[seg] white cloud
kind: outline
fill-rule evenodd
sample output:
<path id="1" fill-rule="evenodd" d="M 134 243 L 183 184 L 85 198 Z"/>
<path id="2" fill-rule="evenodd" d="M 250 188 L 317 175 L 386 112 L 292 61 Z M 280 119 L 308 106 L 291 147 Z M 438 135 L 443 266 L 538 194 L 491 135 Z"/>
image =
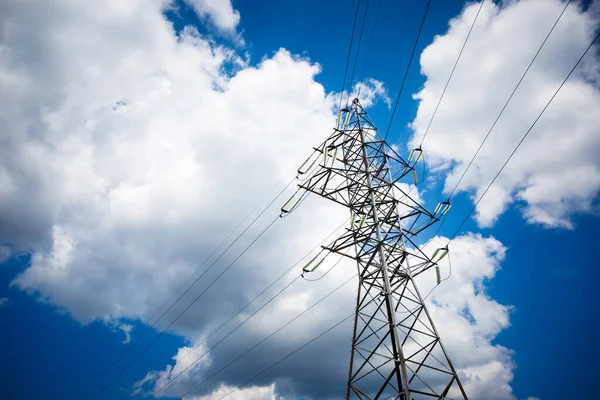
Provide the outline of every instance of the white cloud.
<path id="1" fill-rule="evenodd" d="M 450 278 L 435 289 L 428 298 L 428 305 L 435 323 L 442 329 L 441 337 L 455 365 L 470 398 L 501 399 L 514 399 L 510 383 L 513 378 L 514 363 L 511 358 L 511 351 L 501 345 L 493 344 L 494 338 L 504 329 L 509 327 L 510 307 L 499 304 L 486 293 L 485 282 L 494 278 L 505 255 L 506 249 L 499 241 L 493 238 L 484 238 L 479 235 L 469 234 L 455 238 L 450 245 L 450 256 L 440 263 L 442 279 L 451 273 Z M 419 288 L 425 296 L 436 284 L 434 269 L 418 277 Z M 436 237 L 425 248 L 426 254 L 432 254 L 435 249 L 446 245 L 448 238 Z"/>
<path id="2" fill-rule="evenodd" d="M 571 228 L 573 214 L 596 211 L 594 203 L 600 189 L 600 136 L 597 129 L 600 124 L 599 58 L 595 51 L 590 51 L 585 61 L 564 87 L 478 207 L 476 218 L 480 226 L 490 226 L 512 203 L 523 203 L 523 215 L 527 221 L 551 227 Z M 565 5 L 559 0 L 531 0 L 499 3 L 487 2 L 482 10 L 424 144 L 428 162 L 436 166 L 444 165 L 450 170 L 445 182 L 445 192 L 451 191 L 524 71 Z M 568 8 L 461 184 L 458 191 L 468 192 L 474 199 L 480 196 L 499 168 L 593 38 L 598 27 L 597 5 L 584 12 L 578 2 L 573 2 Z M 462 14 L 451 22 L 447 33 L 436 38 L 421 54 L 421 70 L 427 79 L 423 88 L 414 97 L 420 101 L 417 115 L 412 125 L 415 131 L 411 146 L 420 142 L 461 46 L 480 4 L 471 4 L 465 8 Z"/>
<path id="3" fill-rule="evenodd" d="M 173 359 L 175 362 L 173 366 L 169 365 L 162 371 L 152 371 L 147 374 L 145 378 L 135 384 L 135 388 L 143 388 L 148 381 L 154 384 L 148 394 L 162 397 L 172 392 L 176 396 L 181 394 L 195 386 L 195 382 L 202 378 L 207 372 L 212 363 L 212 359 L 207 346 L 201 343 L 197 345 L 179 348 Z M 173 388 L 170 387 L 171 382 L 180 375 L 184 376 L 187 378 L 183 383 L 179 383 Z"/>
<path id="4" fill-rule="evenodd" d="M 234 51 L 187 28 L 178 37 L 162 13 L 163 1 L 40 4 L 33 9 L 11 1 L 0 16 L 4 34 L 0 55 L 0 135 L 5 146 L 0 148 L 0 243 L 11 242 L 17 251 L 34 249 L 31 264 L 13 283 L 70 312 L 75 319 L 84 322 L 100 319 L 129 332 L 120 321 L 138 319 L 147 324 L 161 304 L 200 263 L 251 207 L 277 180 L 287 182 L 310 149 L 322 141 L 334 123 L 332 98 L 315 79 L 321 67 L 282 49 L 256 66 L 247 66 Z M 491 342 L 497 333 L 508 326 L 508 309 L 486 296 L 483 280 L 493 278 L 505 251 L 497 240 L 470 236 L 456 240 L 458 270 L 432 297 L 444 307 L 431 309 L 468 388 L 476 395 L 488 389 L 502 398 L 511 398 L 509 385 L 513 369 L 509 351 Z M 179 349 L 163 375 L 150 371 L 133 389 L 139 393 L 182 371 L 196 357 L 184 355 L 265 286 L 348 217 L 343 209 L 310 196 L 298 211 L 278 223 L 172 327 L 172 331 L 185 337 L 190 343 Z M 345 385 L 350 325 L 344 325 L 326 337 L 241 392 L 240 398 L 298 397 L 331 398 L 339 394 L 334 382 Z M 176 395 L 198 382 L 198 378 L 225 364 L 347 279 L 356 269 L 351 263 L 342 263 L 323 279 L 314 283 L 301 280 L 238 331 L 169 389 Z M 243 381 L 351 312 L 357 290 L 353 282 L 277 335 L 209 385 L 193 392 L 196 397 L 214 396 Z M 233 249 L 156 327 L 164 328 L 222 269 L 279 210 L 273 209 Z M 386 98 L 382 84 L 372 83 L 372 102 Z M 204 351 L 227 333 L 224 329 L 195 351 Z M 301 266 L 281 282 L 281 287 L 299 274 Z M 275 288 L 252 306 L 262 305 Z M 314 354 L 328 354 L 315 365 Z M 254 308 L 243 312 L 235 322 L 243 320 Z M 468 306 L 474 322 L 462 315 Z M 333 264 L 333 257 L 320 270 Z"/>
<path id="5" fill-rule="evenodd" d="M 0 298 L 0 308 L 2 308 L 6 306 L 10 303 L 10 299 L 8 298 Z"/>
<path id="6" fill-rule="evenodd" d="M 514 399 L 510 385 L 515 367 L 510 350 L 493 342 L 497 334 L 509 326 L 510 307 L 499 304 L 486 293 L 485 282 L 493 279 L 505 254 L 506 248 L 497 240 L 469 234 L 455 239 L 450 245 L 451 251 L 452 273 L 450 278 L 432 292 L 428 299 L 428 305 L 446 346 L 470 397 L 476 399 Z M 328 279 L 318 283 L 304 283 L 304 287 L 293 287 L 280 298 L 250 321 L 244 331 L 244 345 L 235 336 L 218 348 L 213 349 L 215 363 L 211 369 L 196 368 L 178 378 L 160 395 L 176 397 L 207 379 L 214 370 L 218 370 L 225 364 L 315 302 L 319 297 L 328 292 L 345 280 L 353 266 L 350 262 L 332 271 Z M 244 378 L 251 377 L 277 360 L 274 355 L 263 361 L 262 356 L 277 349 L 283 354 L 296 348 L 351 312 L 353 299 L 356 294 L 354 284 L 350 284 L 318 310 L 297 321 L 289 328 L 229 367 L 226 371 L 244 371 Z M 347 342 L 347 331 L 352 328 L 349 324 L 323 338 L 323 348 L 306 348 L 306 357 L 314 363 L 314 354 L 334 349 L 339 350 L 341 358 L 332 357 L 331 363 L 340 365 L 340 359 L 347 356 L 347 348 L 340 349 L 340 343 Z M 434 270 L 430 270 L 417 279 L 424 296 L 435 286 Z M 186 358 L 185 363 L 166 366 L 165 370 L 152 373 L 154 377 L 166 375 L 173 378 L 172 368 L 183 370 L 190 360 Z M 435 237 L 424 250 L 430 254 L 447 243 L 447 238 Z M 221 373 L 191 393 L 203 393 L 219 381 L 227 373 Z M 275 389 L 281 385 L 285 387 L 285 372 L 268 376 L 276 382 Z M 343 382 L 344 374 L 333 373 L 323 378 L 330 382 Z M 149 379 L 143 383 L 149 385 L 149 391 L 161 388 L 166 382 L 154 383 Z M 291 398 L 307 394 L 290 389 L 283 398 Z M 442 275 L 446 276 L 449 272 L 447 264 L 442 263 Z M 293 370 L 294 360 L 289 360 L 288 370 Z M 301 372 L 297 372 L 299 382 L 304 379 Z M 234 351 L 221 349 L 228 346 L 235 347 Z M 323 398 L 335 398 L 335 392 Z M 316 379 L 310 373 L 305 379 Z M 286 364 L 281 364 L 279 368 L 286 368 Z M 221 337 L 217 335 L 213 344 Z"/>
<path id="7" fill-rule="evenodd" d="M 368 78 L 361 82 L 355 83 L 350 90 L 345 90 L 341 93 L 332 93 L 328 94 L 328 98 L 331 102 L 332 106 L 337 109 L 340 99 L 340 95 L 342 98 L 342 108 L 346 103 L 351 103 L 355 97 L 360 97 L 361 105 L 365 108 L 371 107 L 381 101 L 383 101 L 389 108 L 391 105 L 391 101 L 388 95 L 388 91 L 383 82 L 372 78 Z"/>
<path id="8" fill-rule="evenodd" d="M 228 33 L 235 33 L 236 28 L 240 20 L 240 16 L 238 11 L 234 10 L 230 0 L 185 0 L 195 11 L 201 19 L 208 18 L 214 26 L 218 28 L 220 31 Z"/>
<path id="9" fill-rule="evenodd" d="M 6 261 L 12 256 L 12 252 L 9 246 L 0 246 L 0 263 L 2 263 Z"/>
<path id="10" fill-rule="evenodd" d="M 387 90 L 382 82 L 372 78 L 368 78 L 362 83 L 358 83 L 353 86 L 353 95 L 360 98 L 361 103 L 365 108 L 374 105 L 376 101 L 380 100 L 384 101 L 389 108 L 391 105 L 391 101 L 388 95 Z"/>
<path id="11" fill-rule="evenodd" d="M 19 82 L 11 80 L 13 91 L 3 91 L 3 136 L 9 141 L 2 154 L 2 168 L 13 183 L 0 201 L 4 216 L 23 216 L 2 226 L 2 240 L 13 240 L 23 248 L 37 248 L 30 267 L 15 281 L 20 287 L 35 289 L 54 303 L 64 305 L 80 320 L 143 316 L 155 309 L 235 223 L 244 209 L 281 178 L 290 179 L 299 161 L 298 149 L 309 149 L 329 129 L 333 118 L 322 86 L 312 79 L 321 68 L 282 50 L 255 68 L 246 68 L 231 77 L 223 72 L 223 65 L 238 58 L 231 50 L 210 43 L 189 28 L 177 39 L 157 4 L 142 2 L 133 14 L 100 5 L 83 10 L 53 9 L 58 19 L 52 20 L 25 8 L 8 7 L 7 20 L 41 19 L 36 32 L 24 35 L 25 25 L 16 25 L 6 39 L 2 76 L 21 75 Z M 85 52 L 91 45 L 84 41 L 45 33 L 53 31 L 85 31 L 93 28 L 97 51 Z M 139 31 L 127 41 L 110 36 L 117 29 Z M 44 49 L 45 58 L 34 51 L 35 62 L 14 49 Z M 39 89 L 56 95 L 38 98 Z M 47 73 L 38 75 L 36 68 L 41 68 Z M 33 106 L 29 99 L 39 98 Z"/>
<path id="12" fill-rule="evenodd" d="M 268 385 L 270 386 L 258 387 L 243 388 L 234 392 L 226 398 L 233 400 L 276 400 L 277 398 L 275 391 L 275 385 Z M 184 400 L 218 400 L 236 388 L 222 385 L 209 395 L 203 396 L 188 396 L 184 397 Z"/>
<path id="13" fill-rule="evenodd" d="M 119 327 L 120 330 L 124 333 L 125 337 L 125 338 L 122 342 L 123 344 L 127 344 L 130 343 L 131 339 L 131 332 L 133 329 L 133 325 L 127 324 L 120 324 Z"/>

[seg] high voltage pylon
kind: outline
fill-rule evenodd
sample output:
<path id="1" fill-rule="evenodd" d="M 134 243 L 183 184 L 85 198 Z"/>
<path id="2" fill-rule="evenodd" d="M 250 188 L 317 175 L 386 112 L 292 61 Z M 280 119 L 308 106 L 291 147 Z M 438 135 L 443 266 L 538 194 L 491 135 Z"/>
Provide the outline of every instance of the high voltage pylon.
<path id="1" fill-rule="evenodd" d="M 344 234 L 324 249 L 356 260 L 359 280 L 346 399 L 400 399 L 404 400 L 468 398 L 415 283 L 415 277 L 435 266 L 448 249 L 440 249 L 431 257 L 426 256 L 413 241 L 416 235 L 439 220 L 449 210 L 449 203 L 440 203 L 432 214 L 410 197 L 410 191 L 403 191 L 398 182 L 406 176 L 412 174 L 417 177 L 415 166 L 421 154 L 420 148 L 413 151 L 405 162 L 383 139 L 359 102 L 356 98 L 350 106 L 340 110 L 333 134 L 319 146 L 299 170 L 300 187 L 297 199 L 289 201 L 282 211 L 289 212 L 298 206 L 308 191 L 347 207 L 351 214 L 350 226 Z"/>

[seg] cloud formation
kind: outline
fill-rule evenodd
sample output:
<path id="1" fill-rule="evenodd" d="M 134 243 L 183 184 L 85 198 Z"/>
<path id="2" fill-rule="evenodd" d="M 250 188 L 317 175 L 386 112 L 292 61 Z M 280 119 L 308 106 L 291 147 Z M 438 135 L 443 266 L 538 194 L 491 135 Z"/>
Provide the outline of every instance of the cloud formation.
<path id="1" fill-rule="evenodd" d="M 230 34 L 235 34 L 237 26 L 240 20 L 240 16 L 238 11 L 234 9 L 230 1 L 216 0 L 185 0 L 186 3 L 190 5 L 201 19 L 208 19 L 219 31 Z"/>
<path id="2" fill-rule="evenodd" d="M 275 392 L 275 384 L 263 387 L 253 387 L 237 391 L 228 396 L 228 399 L 235 400 L 276 400 L 277 396 Z M 191 396 L 185 400 L 217 400 L 231 392 L 234 388 L 223 385 L 210 394 L 205 396 Z"/>
<path id="3" fill-rule="evenodd" d="M 452 357 L 462 380 L 471 398 L 514 399 L 510 385 L 515 367 L 509 349 L 492 343 L 497 334 L 509 326 L 510 308 L 497 303 L 486 293 L 485 282 L 494 277 L 507 250 L 495 238 L 484 238 L 479 235 L 467 235 L 456 238 L 451 245 L 452 273 L 447 281 L 432 291 L 436 284 L 433 269 L 419 277 L 418 282 L 423 294 L 431 293 L 427 301 L 434 320 L 442 328 L 442 338 Z M 352 304 L 356 290 L 354 284 L 348 285 L 326 302 L 326 309 L 317 309 L 298 321 L 237 361 L 239 355 L 284 324 L 290 317 L 281 320 L 282 315 L 297 315 L 347 278 L 351 264 L 341 264 L 342 268 L 336 269 L 322 282 L 292 288 L 248 323 L 244 331 L 244 339 L 237 335 L 208 353 L 212 363 L 208 365 L 199 364 L 180 376 L 156 396 L 178 396 L 189 391 L 191 396 L 220 391 L 218 378 L 229 375 L 231 384 L 242 383 L 352 312 Z M 305 349 L 306 354 L 291 358 L 252 383 L 260 388 L 275 381 L 276 392 L 286 398 L 307 395 L 306 388 L 310 387 L 324 398 L 337 398 L 345 382 L 347 372 L 339 368 L 342 359 L 347 363 L 347 349 L 339 345 L 349 341 L 348 333 L 352 326 L 349 321 Z M 175 369 L 181 371 L 190 364 L 189 358 L 182 359 L 184 347 L 174 359 L 176 363 L 151 374 L 153 378 L 143 381 L 149 393 L 155 392 L 178 375 L 171 372 Z M 447 238 L 435 237 L 424 250 L 430 253 L 447 243 Z M 320 358 L 322 365 L 319 374 L 306 372 L 319 368 L 313 363 L 316 355 L 335 353 L 337 357 Z M 442 274 L 446 277 L 450 272 L 448 264 L 442 266 Z M 218 371 L 226 365 L 225 371 L 213 377 L 214 371 Z M 212 343 L 217 343 L 224 334 L 215 337 Z"/>
<path id="4" fill-rule="evenodd" d="M 129 344 L 131 341 L 131 333 L 133 329 L 133 325 L 129 324 L 120 324 L 118 328 L 124 333 L 125 337 L 123 341 L 121 342 L 124 344 Z"/>
<path id="5" fill-rule="evenodd" d="M 578 69 L 563 88 L 477 209 L 476 219 L 480 226 L 490 226 L 512 204 L 520 205 L 526 221 L 550 227 L 572 228 L 572 216 L 578 213 L 598 212 L 596 201 L 600 186 L 600 135 L 597 128 L 600 124 L 600 66 L 597 50 L 591 50 Z M 564 7 L 564 3 L 558 0 L 529 0 L 531 1 L 488 2 L 484 5 L 423 146 L 429 162 L 439 171 L 448 172 L 444 185 L 445 192 L 450 193 L 529 63 Z M 586 11 L 579 2 L 572 1 L 456 192 L 466 192 L 474 199 L 478 198 L 557 88 L 592 40 L 599 26 L 598 2 L 593 2 Z M 458 17 L 450 21 L 448 32 L 437 37 L 423 52 L 420 59 L 422 74 L 427 78 L 423 88 L 414 96 L 419 102 L 418 112 L 412 124 L 414 131 L 411 148 L 420 143 L 456 58 L 479 7 L 479 3 L 468 5 Z"/>
<path id="6" fill-rule="evenodd" d="M 8 298 L 0 298 L 0 308 L 2 308 L 8 305 L 9 303 L 10 305 L 10 299 Z"/>
<path id="7" fill-rule="evenodd" d="M 4 246 L 0 246 L 0 263 L 2 263 L 6 261 L 11 258 L 12 254 L 12 252 L 9 246 L 3 245 Z"/>
<path id="8" fill-rule="evenodd" d="M 0 138 L 0 242 L 33 253 L 30 265 L 12 284 L 68 311 L 76 319 L 85 323 L 100 319 L 128 334 L 131 319 L 150 324 L 157 309 L 201 263 L 265 193 L 283 188 L 307 153 L 331 131 L 335 94 L 326 93 L 316 79 L 321 66 L 281 49 L 252 67 L 231 48 L 199 34 L 192 26 L 176 33 L 163 14 L 168 1 L 41 3 L 33 7 L 10 1 L 0 14 L 3 41 L 0 53 Z M 301 265 L 191 355 L 184 355 L 347 218 L 343 209 L 310 197 L 295 214 L 276 223 L 170 330 L 188 340 L 162 372 L 150 371 L 132 390 L 148 393 L 190 365 L 195 355 L 217 343 L 235 323 L 242 321 L 300 273 Z M 456 268 L 449 280 L 430 296 L 432 313 L 474 399 L 493 392 L 496 398 L 512 398 L 510 385 L 513 367 L 508 350 L 491 342 L 508 324 L 509 308 L 497 303 L 485 293 L 484 280 L 493 278 L 504 256 L 504 247 L 496 239 L 468 235 L 455 240 Z M 238 398 L 309 397 L 336 398 L 346 385 L 350 324 L 343 325 L 238 394 Z M 178 396 L 298 315 L 352 276 L 356 266 L 342 262 L 323 279 L 316 282 L 298 281 L 163 393 Z M 352 312 L 357 288 L 353 281 L 256 349 L 254 355 L 243 359 L 186 398 L 210 399 L 241 383 Z M 156 326 L 161 330 L 221 272 L 279 212 L 274 206 Z M 193 1 L 196 11 L 223 29 L 235 29 L 240 18 L 226 2 Z M 382 82 L 368 79 L 362 89 L 372 103 L 387 98 Z M 433 277 L 422 277 L 424 288 L 434 282 Z M 334 265 L 331 257 L 321 270 Z"/>

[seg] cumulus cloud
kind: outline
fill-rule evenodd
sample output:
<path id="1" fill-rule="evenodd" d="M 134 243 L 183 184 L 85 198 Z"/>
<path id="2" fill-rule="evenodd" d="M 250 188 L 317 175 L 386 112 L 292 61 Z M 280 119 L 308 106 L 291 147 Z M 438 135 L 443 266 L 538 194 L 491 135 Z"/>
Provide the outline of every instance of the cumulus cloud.
<path id="1" fill-rule="evenodd" d="M 164 371 L 152 371 L 147 374 L 145 378 L 135 384 L 136 388 L 143 388 L 148 381 L 154 384 L 153 390 L 149 394 L 153 395 L 161 393 L 161 390 L 173 381 L 175 377 L 179 376 L 185 373 L 189 385 L 204 375 L 212 364 L 212 360 L 207 347 L 201 343 L 193 347 L 187 346 L 179 348 L 173 359 L 175 361 L 173 365 L 168 365 Z M 177 385 L 178 393 L 182 393 L 183 386 Z"/>
<path id="2" fill-rule="evenodd" d="M 233 8 L 230 0 L 185 0 L 185 2 L 191 6 L 201 19 L 204 19 L 208 18 L 213 25 L 222 32 L 229 33 L 235 33 L 236 28 L 240 20 L 239 12 Z"/>
<path id="3" fill-rule="evenodd" d="M 189 27 L 177 33 L 163 15 L 164 0 L 128 2 L 40 3 L 31 8 L 15 1 L 4 5 L 0 18 L 3 41 L 0 50 L 0 136 L 0 242 L 33 253 L 30 265 L 12 284 L 68 311 L 78 321 L 104 320 L 128 334 L 128 319 L 149 323 L 161 305 L 198 266 L 202 272 L 215 258 L 200 264 L 266 192 L 284 187 L 308 152 L 331 131 L 335 95 L 327 94 L 316 80 L 320 66 L 283 49 L 251 67 L 231 49 Z M 228 328 L 218 332 L 189 356 L 184 355 L 347 218 L 345 210 L 310 196 L 298 211 L 276 223 L 170 330 L 189 341 L 162 371 L 151 371 L 134 386 L 135 394 L 153 390 L 192 364 L 198 351 L 209 354 L 165 391 L 165 396 L 181 394 L 298 315 L 355 273 L 353 263 L 343 262 L 317 282 L 299 280 L 218 348 L 207 350 L 226 335 Z M 491 343 L 496 334 L 508 326 L 508 309 L 486 296 L 484 281 L 492 278 L 500 265 L 505 249 L 493 238 L 469 236 L 455 240 L 457 272 L 430 297 L 435 319 L 469 390 L 477 397 L 486 390 L 509 399 L 513 367 L 508 350 Z M 351 320 L 236 395 L 244 398 L 300 397 L 337 398 L 346 384 L 348 356 Z M 357 288 L 354 280 L 258 348 L 207 384 L 190 392 L 197 398 L 211 398 L 239 384 L 352 312 Z M 280 211 L 274 206 L 156 326 L 160 330 L 204 289 Z M 301 265 L 227 326 L 241 322 L 300 273 Z M 372 103 L 387 98 L 382 84 L 368 79 L 362 89 Z M 210 13 L 209 1 L 193 3 Z M 320 271 L 333 266 L 336 258 L 329 258 Z"/>
<path id="4" fill-rule="evenodd" d="M 444 283 L 432 291 L 436 284 L 433 269 L 419 277 L 418 283 L 424 294 L 431 293 L 427 301 L 434 320 L 441 329 L 443 341 L 471 398 L 514 399 L 510 385 L 515 367 L 509 349 L 493 343 L 495 336 L 509 326 L 510 307 L 499 304 L 486 293 L 485 282 L 494 277 L 506 252 L 505 247 L 495 239 L 470 234 L 456 238 L 451 245 L 452 273 Z M 332 270 L 328 280 L 302 287 L 293 287 L 270 306 L 253 318 L 243 330 L 245 339 L 243 344 L 236 335 L 210 352 L 215 364 L 208 371 L 200 367 L 183 374 L 158 396 L 176 397 L 188 391 L 201 395 L 219 390 L 218 381 L 228 374 L 224 372 L 213 377 L 213 371 L 218 371 L 226 365 L 231 376 L 240 376 L 239 380 L 230 382 L 240 384 L 305 342 L 352 312 L 352 304 L 356 291 L 354 284 L 347 285 L 334 297 L 326 301 L 326 310 L 320 309 L 299 320 L 243 358 L 236 360 L 239 355 L 284 324 L 290 317 L 281 321 L 281 315 L 297 315 L 312 304 L 322 295 L 330 291 L 346 279 L 352 267 L 351 263 Z M 340 360 L 347 360 L 347 349 L 343 344 L 349 345 L 348 331 L 352 326 L 348 323 L 333 331 L 306 349 L 307 355 L 280 365 L 277 372 L 268 373 L 253 384 L 264 385 L 274 381 L 276 392 L 285 398 L 306 395 L 302 390 L 310 386 L 317 388 L 323 398 L 337 398 L 346 381 L 345 371 L 339 368 Z M 322 376 L 303 374 L 305 368 L 314 371 L 314 355 L 334 352 L 339 356 L 326 359 L 320 358 L 323 364 Z M 175 377 L 171 372 L 175 367 L 181 370 L 190 362 L 186 358 L 185 363 L 166 366 L 165 370 L 152 373 L 154 377 Z M 430 253 L 447 243 L 448 238 L 436 237 L 423 250 Z M 165 382 L 153 383 L 151 378 L 144 381 L 151 390 L 161 389 Z M 450 274 L 449 265 L 442 265 L 442 275 Z M 277 353 L 267 357 L 267 348 Z M 293 373 L 293 384 L 286 372 Z M 221 339 L 218 335 L 212 342 L 216 343 Z M 206 381 L 199 388 L 195 386 Z"/>
<path id="5" fill-rule="evenodd" d="M 213 44 L 190 27 L 177 37 L 156 3 L 140 2 L 134 17 L 117 7 L 85 7 L 77 17 L 64 6 L 52 9 L 65 20 L 53 20 L 11 3 L 6 21 L 41 19 L 36 32 L 24 35 L 24 26 L 8 22 L 2 76 L 21 75 L 21 80 L 8 80 L 14 91 L 3 91 L 3 136 L 9 145 L 2 147 L 2 169 L 11 185 L 2 185 L 2 216 L 1 239 L 25 248 L 35 248 L 31 266 L 14 283 L 25 289 L 35 289 L 52 302 L 66 306 L 76 318 L 86 321 L 96 318 L 142 317 L 168 297 L 182 276 L 188 275 L 237 221 L 244 210 L 282 178 L 289 179 L 300 160 L 296 152 L 318 142 L 322 131 L 330 130 L 332 115 L 322 86 L 313 80 L 320 67 L 282 50 L 256 67 L 242 69 L 230 77 L 223 67 L 237 58 L 231 50 Z M 86 31 L 94 27 L 95 51 L 86 53 L 89 43 L 46 33 L 52 31 Z M 65 54 L 64 58 L 20 53 L 14 49 L 41 49 L 50 54 Z M 129 41 L 110 36 L 118 30 L 136 29 Z M 31 100 L 43 86 L 48 96 L 31 105 Z M 95 20 L 98 13 L 105 14 L 101 22 Z"/>
<path id="6" fill-rule="evenodd" d="M 478 207 L 476 218 L 480 226 L 489 226 L 512 204 L 520 204 L 526 221 L 550 227 L 572 228 L 572 216 L 577 213 L 597 212 L 596 198 L 600 189 L 600 136 L 597 128 L 600 124 L 599 57 L 593 49 L 564 87 Z M 562 1 L 530 0 L 532 1 L 487 2 L 483 7 L 461 59 L 424 143 L 428 163 L 448 173 L 444 183 L 445 193 L 451 192 L 503 105 L 564 7 Z M 478 198 L 593 38 L 598 27 L 597 4 L 586 10 L 580 2 L 573 2 L 569 6 L 483 148 L 458 188 L 458 192 L 466 192 L 474 199 Z M 451 21 L 447 32 L 437 37 L 423 52 L 420 59 L 422 74 L 427 78 L 424 86 L 414 97 L 420 102 L 417 114 L 412 124 L 414 131 L 411 147 L 419 144 L 460 49 L 480 4 L 471 4 L 456 18 Z"/>
<path id="7" fill-rule="evenodd" d="M 0 298 L 0 308 L 2 308 L 6 306 L 10 303 L 10 299 L 8 298 Z"/>
<path id="8" fill-rule="evenodd" d="M 2 263 L 8 260 L 12 256 L 12 252 L 9 246 L 0 246 L 0 263 Z"/>
<path id="9" fill-rule="evenodd" d="M 277 398 L 274 385 L 268 385 L 270 386 L 244 388 L 229 395 L 228 398 L 232 400 L 276 400 Z M 231 392 L 235 388 L 222 385 L 211 394 L 204 396 L 190 396 L 183 398 L 186 400 L 217 400 Z"/>
<path id="10" fill-rule="evenodd" d="M 468 234 L 451 241 L 449 258 L 441 263 L 441 276 L 450 278 L 437 287 L 433 269 L 418 277 L 419 286 L 425 294 L 431 292 L 428 302 L 434 321 L 443 328 L 442 338 L 458 371 L 469 397 L 491 399 L 513 399 L 512 390 L 510 386 L 515 366 L 512 360 L 510 350 L 498 344 L 493 344 L 494 339 L 501 331 L 509 326 L 510 307 L 498 303 L 486 293 L 485 282 L 493 278 L 498 270 L 507 250 L 500 242 L 492 237 L 484 238 L 480 235 Z M 424 251 L 431 255 L 436 248 L 445 246 L 448 242 L 448 238 L 436 237 L 427 246 Z"/>
<path id="11" fill-rule="evenodd" d="M 386 104 L 388 108 L 391 106 L 391 101 L 388 94 L 388 91 L 383 82 L 372 78 L 368 78 L 361 82 L 355 83 L 350 90 L 345 90 L 341 93 L 332 93 L 328 94 L 328 98 L 336 110 L 340 102 L 340 96 L 344 107 L 345 102 L 351 103 L 354 98 L 359 97 L 361 104 L 364 108 L 369 108 L 382 101 Z"/>
<path id="12" fill-rule="evenodd" d="M 131 332 L 133 329 L 133 325 L 127 324 L 120 324 L 119 327 L 120 330 L 124 333 L 125 337 L 125 338 L 122 342 L 123 344 L 127 344 L 130 343 L 131 339 Z"/>

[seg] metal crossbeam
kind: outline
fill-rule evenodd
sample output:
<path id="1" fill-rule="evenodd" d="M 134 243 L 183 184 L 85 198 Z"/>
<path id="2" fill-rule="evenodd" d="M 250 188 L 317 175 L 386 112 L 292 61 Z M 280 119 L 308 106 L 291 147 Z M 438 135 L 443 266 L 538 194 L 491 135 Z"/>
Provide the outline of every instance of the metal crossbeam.
<path id="1" fill-rule="evenodd" d="M 439 217 L 425 209 L 398 185 L 401 179 L 414 172 L 414 164 L 403 160 L 381 137 L 359 101 L 355 99 L 350 107 L 340 110 L 337 124 L 331 136 L 314 150 L 313 154 L 299 170 L 300 188 L 347 207 L 352 215 L 350 226 L 341 236 L 322 248 L 355 259 L 360 277 L 354 328 L 347 395 L 346 399 L 400 399 L 404 400 L 460 398 L 467 399 L 466 394 L 416 285 L 413 278 L 436 265 L 413 241 L 416 235 L 438 221 Z"/>

